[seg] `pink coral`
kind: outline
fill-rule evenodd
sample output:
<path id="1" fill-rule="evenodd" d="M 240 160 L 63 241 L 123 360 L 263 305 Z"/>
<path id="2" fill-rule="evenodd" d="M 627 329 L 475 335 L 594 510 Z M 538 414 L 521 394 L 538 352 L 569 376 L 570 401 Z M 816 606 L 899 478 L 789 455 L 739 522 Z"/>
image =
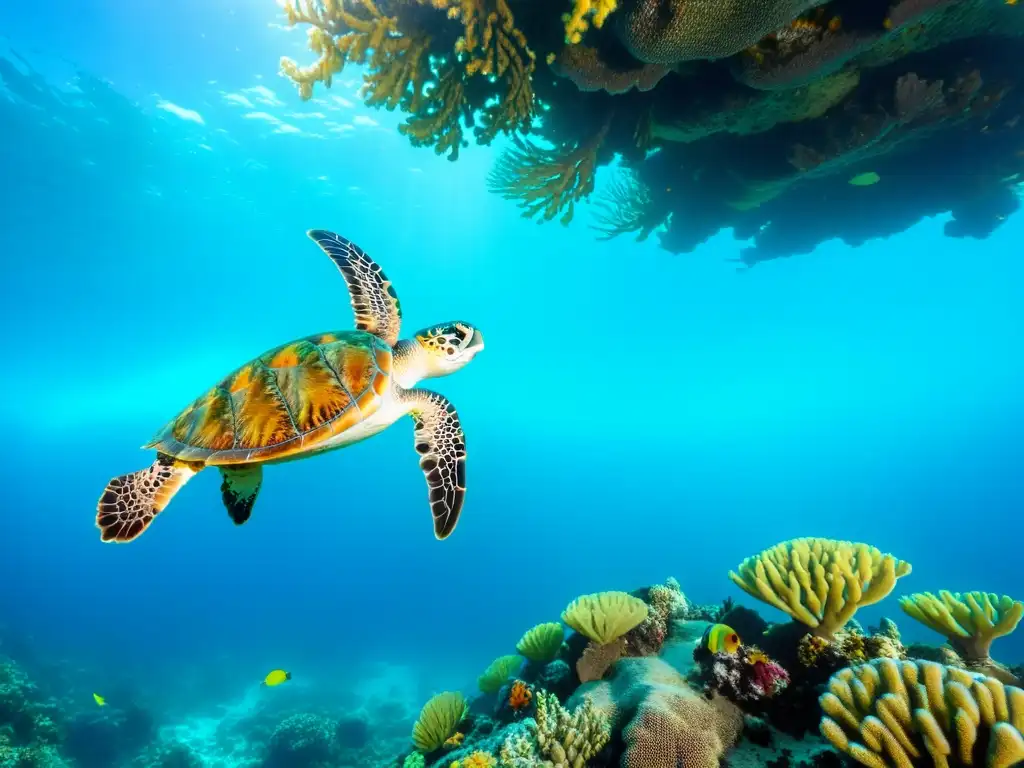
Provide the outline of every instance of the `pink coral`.
<path id="1" fill-rule="evenodd" d="M 785 669 L 754 646 L 741 646 L 735 654 L 720 652 L 710 656 L 699 654 L 694 655 L 701 666 L 701 678 L 707 690 L 718 693 L 733 701 L 756 702 L 775 696 L 789 684 L 789 676 Z"/>

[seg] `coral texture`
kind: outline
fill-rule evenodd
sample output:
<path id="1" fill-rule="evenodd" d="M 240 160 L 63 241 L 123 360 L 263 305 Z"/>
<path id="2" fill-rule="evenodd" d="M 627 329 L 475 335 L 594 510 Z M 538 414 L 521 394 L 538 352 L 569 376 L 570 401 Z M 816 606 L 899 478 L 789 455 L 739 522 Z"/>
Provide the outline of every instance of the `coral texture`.
<path id="1" fill-rule="evenodd" d="M 1007 768 L 1024 760 L 1024 690 L 1004 685 L 995 679 L 924 661 L 917 662 L 882 659 L 870 663 L 843 669 L 830 679 L 827 692 L 819 698 L 824 715 L 820 725 L 821 734 L 834 746 L 869 768 L 901 768 L 929 758 L 937 768 L 952 764 L 975 765 L 975 755 L 982 756 L 986 768 Z"/>

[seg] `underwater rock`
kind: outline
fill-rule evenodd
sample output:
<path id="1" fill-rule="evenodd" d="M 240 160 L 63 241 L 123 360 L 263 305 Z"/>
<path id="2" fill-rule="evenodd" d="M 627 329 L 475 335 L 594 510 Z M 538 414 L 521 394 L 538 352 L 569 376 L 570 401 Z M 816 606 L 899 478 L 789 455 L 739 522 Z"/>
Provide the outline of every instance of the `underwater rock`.
<path id="1" fill-rule="evenodd" d="M 264 764 L 265 768 L 311 768 L 331 758 L 331 748 L 334 725 L 328 718 L 318 715 L 304 713 L 290 716 L 280 723 L 271 736 L 267 749 L 267 755 Z"/>
<path id="2" fill-rule="evenodd" d="M 342 749 L 361 749 L 370 741 L 370 727 L 368 721 L 362 717 L 353 715 L 341 717 L 337 722 L 334 732 L 335 743 Z"/>
<path id="3" fill-rule="evenodd" d="M 152 742 L 156 736 L 156 729 L 152 717 L 147 710 L 134 705 L 122 709 L 106 707 L 101 710 L 78 713 L 66 726 L 63 751 L 82 768 L 109 768 L 120 759 L 135 755 Z"/>

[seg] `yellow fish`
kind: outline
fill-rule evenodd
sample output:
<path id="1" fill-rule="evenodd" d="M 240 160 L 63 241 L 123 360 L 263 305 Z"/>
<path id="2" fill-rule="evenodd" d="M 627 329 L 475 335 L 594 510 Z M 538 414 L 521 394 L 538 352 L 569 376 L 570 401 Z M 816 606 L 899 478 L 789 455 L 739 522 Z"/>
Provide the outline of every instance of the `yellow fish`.
<path id="1" fill-rule="evenodd" d="M 1012 6 L 1017 4 L 1017 0 L 1005 0 L 1006 4 Z"/>
<path id="2" fill-rule="evenodd" d="M 875 172 L 867 172 L 855 176 L 848 181 L 849 184 L 855 186 L 869 186 L 875 184 L 880 180 L 880 176 Z"/>
<path id="3" fill-rule="evenodd" d="M 97 705 L 101 707 L 106 706 L 106 702 L 103 697 L 93 692 L 92 696 Z"/>
<path id="4" fill-rule="evenodd" d="M 277 669 L 270 672 L 264 679 L 263 684 L 268 687 L 273 687 L 281 684 L 291 679 L 292 674 L 283 670 Z"/>
<path id="5" fill-rule="evenodd" d="M 731 654 L 736 653 L 741 643 L 739 636 L 731 627 L 723 624 L 713 624 L 706 629 L 701 639 L 700 644 L 713 654 L 723 652 Z"/>

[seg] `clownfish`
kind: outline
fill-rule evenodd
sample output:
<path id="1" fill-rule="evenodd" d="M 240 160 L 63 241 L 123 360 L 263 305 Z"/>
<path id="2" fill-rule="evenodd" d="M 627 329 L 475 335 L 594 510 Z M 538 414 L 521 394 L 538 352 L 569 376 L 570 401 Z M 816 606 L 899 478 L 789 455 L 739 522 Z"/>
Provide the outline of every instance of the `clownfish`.
<path id="1" fill-rule="evenodd" d="M 736 653 L 741 643 L 739 636 L 731 627 L 723 624 L 713 624 L 706 629 L 701 638 L 700 644 L 712 654 L 723 652 L 731 654 Z"/>

